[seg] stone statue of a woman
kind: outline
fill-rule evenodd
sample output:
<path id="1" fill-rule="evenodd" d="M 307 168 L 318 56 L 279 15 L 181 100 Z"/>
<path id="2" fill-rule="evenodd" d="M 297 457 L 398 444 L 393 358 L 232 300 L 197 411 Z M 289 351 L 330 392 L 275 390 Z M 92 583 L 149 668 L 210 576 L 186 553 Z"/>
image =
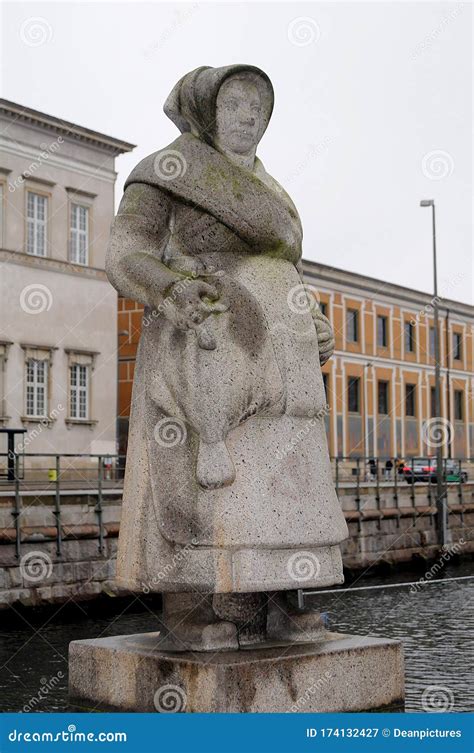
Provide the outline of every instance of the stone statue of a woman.
<path id="1" fill-rule="evenodd" d="M 129 176 L 112 232 L 107 261 L 107 275 L 120 294 L 146 306 L 136 365 L 118 557 L 118 581 L 133 591 L 150 590 L 164 593 L 164 648 L 185 649 L 236 648 L 263 640 L 307 640 L 321 628 L 314 616 L 298 609 L 292 597 L 296 590 L 342 582 L 340 545 L 348 531 L 332 483 L 324 425 L 326 402 L 320 366 L 333 352 L 332 328 L 306 294 L 299 271 L 302 235 L 300 220 L 291 199 L 256 157 L 256 148 L 268 124 L 273 106 L 273 89 L 267 74 L 252 66 L 234 65 L 220 68 L 201 67 L 183 77 L 168 96 L 164 110 L 182 133 L 172 144 L 141 161 Z"/>

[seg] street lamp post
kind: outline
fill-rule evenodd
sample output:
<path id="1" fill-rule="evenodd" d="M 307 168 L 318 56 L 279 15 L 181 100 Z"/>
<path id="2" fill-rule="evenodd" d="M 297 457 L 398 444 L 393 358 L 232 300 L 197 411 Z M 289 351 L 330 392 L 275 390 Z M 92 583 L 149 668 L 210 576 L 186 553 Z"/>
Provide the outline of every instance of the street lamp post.
<path id="1" fill-rule="evenodd" d="M 435 213 L 435 203 L 433 199 L 420 201 L 420 207 L 432 207 L 433 262 L 434 294 L 433 302 L 435 338 L 435 409 L 436 417 L 441 425 L 441 383 L 440 350 L 439 309 L 437 278 L 436 236 Z M 447 513 L 443 475 L 443 455 L 444 441 L 438 441 L 436 456 L 436 498 L 438 541 L 443 547 L 447 542 Z M 444 433 L 440 425 L 439 436 L 444 440 Z"/>

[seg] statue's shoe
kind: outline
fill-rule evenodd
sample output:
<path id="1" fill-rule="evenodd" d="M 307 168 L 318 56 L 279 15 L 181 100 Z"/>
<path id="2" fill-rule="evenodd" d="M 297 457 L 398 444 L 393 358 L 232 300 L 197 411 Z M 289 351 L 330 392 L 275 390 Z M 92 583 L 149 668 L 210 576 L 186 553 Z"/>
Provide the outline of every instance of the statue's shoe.
<path id="1" fill-rule="evenodd" d="M 197 480 L 201 487 L 208 490 L 219 488 L 230 485 L 235 481 L 235 469 L 226 445 L 224 441 L 212 443 L 208 443 L 200 439 L 197 462 L 196 475 Z"/>

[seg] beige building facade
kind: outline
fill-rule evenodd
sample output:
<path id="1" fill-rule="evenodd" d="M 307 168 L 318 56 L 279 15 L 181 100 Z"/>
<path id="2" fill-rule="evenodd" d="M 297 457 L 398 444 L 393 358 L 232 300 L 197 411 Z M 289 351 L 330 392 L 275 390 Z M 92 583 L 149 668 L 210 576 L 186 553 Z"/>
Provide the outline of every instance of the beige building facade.
<path id="1" fill-rule="evenodd" d="M 104 273 L 105 252 L 114 211 L 115 157 L 132 149 L 133 145 L 5 100 L 0 100 L 0 427 L 26 429 L 19 448 L 30 453 L 83 453 L 114 454 L 116 449 L 117 367 L 117 298 Z"/>
<path id="2" fill-rule="evenodd" d="M 331 457 L 364 458 L 408 458 L 432 456 L 436 454 L 436 442 L 441 436 L 446 457 L 469 458 L 474 456 L 474 307 L 452 300 L 440 300 L 441 373 L 442 377 L 442 422 L 432 421 L 434 414 L 434 351 L 433 298 L 425 293 L 310 261 L 304 261 L 305 284 L 331 322 L 335 333 L 336 349 L 334 355 L 323 368 L 329 410 L 325 420 Z M 121 453 L 125 453 L 136 352 L 141 330 L 143 306 L 119 297 L 118 328 L 121 333 L 119 356 L 119 444 Z M 456 290 L 456 275 L 452 281 L 452 295 Z"/>
<path id="3" fill-rule="evenodd" d="M 320 264 L 304 262 L 305 280 L 333 325 L 336 341 L 335 355 L 323 368 L 329 409 L 326 419 L 331 456 L 344 457 L 405 458 L 433 456 L 436 452 L 436 442 L 442 440 L 446 457 L 467 458 L 474 456 L 474 307 L 449 299 L 440 299 L 441 380 L 442 423 L 434 421 L 434 341 L 433 298 L 425 293 Z M 450 286 L 454 296 L 456 288 L 455 275 Z"/>

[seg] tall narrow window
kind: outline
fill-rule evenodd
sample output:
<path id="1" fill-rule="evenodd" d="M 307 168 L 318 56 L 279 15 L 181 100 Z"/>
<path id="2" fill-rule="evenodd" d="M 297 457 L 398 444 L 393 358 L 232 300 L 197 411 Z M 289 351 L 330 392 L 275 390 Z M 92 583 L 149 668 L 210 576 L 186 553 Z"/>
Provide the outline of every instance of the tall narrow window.
<path id="1" fill-rule="evenodd" d="M 389 385 L 387 381 L 378 381 L 378 413 L 384 415 L 388 415 L 389 411 Z"/>
<path id="2" fill-rule="evenodd" d="M 455 420 L 462 421 L 464 420 L 464 411 L 463 409 L 464 395 L 462 390 L 454 390 L 454 416 Z"/>
<path id="3" fill-rule="evenodd" d="M 360 382 L 359 378 L 355 377 L 348 377 L 348 408 L 349 412 L 356 413 L 360 413 Z"/>
<path id="4" fill-rule="evenodd" d="M 323 315 L 327 317 L 327 303 L 325 302 L 319 302 L 319 307 L 320 311 Z"/>
<path id="5" fill-rule="evenodd" d="M 430 390 L 430 407 L 431 417 L 436 417 L 436 392 L 435 387 L 431 387 Z"/>
<path id="6" fill-rule="evenodd" d="M 359 338 L 359 332 L 358 311 L 354 309 L 348 309 L 346 313 L 346 322 L 347 340 L 354 343 L 358 342 Z"/>
<path id="7" fill-rule="evenodd" d="M 72 203 L 71 208 L 70 247 L 70 261 L 82 265 L 87 265 L 88 261 L 88 235 L 89 211 L 88 207 Z"/>
<path id="8" fill-rule="evenodd" d="M 47 389 L 48 367 L 47 361 L 31 359 L 26 361 L 26 416 L 31 417 L 47 417 Z"/>
<path id="9" fill-rule="evenodd" d="M 454 332 L 453 337 L 453 360 L 462 360 L 462 334 Z"/>
<path id="10" fill-rule="evenodd" d="M 0 248 L 3 248 L 4 244 L 4 184 L 0 182 Z"/>
<path id="11" fill-rule="evenodd" d="M 436 347 L 435 342 L 435 327 L 431 326 L 430 325 L 429 332 L 429 352 L 430 358 L 435 359 L 435 351 Z"/>
<path id="12" fill-rule="evenodd" d="M 5 417 L 5 371 L 6 367 L 7 355 L 9 345 L 5 343 L 0 342 L 0 418 Z"/>
<path id="13" fill-rule="evenodd" d="M 70 367 L 70 417 L 74 419 L 79 419 L 87 420 L 89 416 L 89 381 L 88 366 L 79 364 L 72 364 Z"/>
<path id="14" fill-rule="evenodd" d="M 409 321 L 405 321 L 405 352 L 415 352 L 415 325 Z"/>
<path id="15" fill-rule="evenodd" d="M 416 416 L 416 384 L 405 384 L 405 411 L 407 417 L 412 417 Z"/>
<path id="16" fill-rule="evenodd" d="M 377 318 L 377 343 L 378 347 L 385 348 L 388 346 L 387 319 L 388 317 L 379 315 Z"/>
<path id="17" fill-rule="evenodd" d="M 46 256 L 47 237 L 47 197 L 28 191 L 27 196 L 27 253 L 33 255 L 42 257 Z"/>

